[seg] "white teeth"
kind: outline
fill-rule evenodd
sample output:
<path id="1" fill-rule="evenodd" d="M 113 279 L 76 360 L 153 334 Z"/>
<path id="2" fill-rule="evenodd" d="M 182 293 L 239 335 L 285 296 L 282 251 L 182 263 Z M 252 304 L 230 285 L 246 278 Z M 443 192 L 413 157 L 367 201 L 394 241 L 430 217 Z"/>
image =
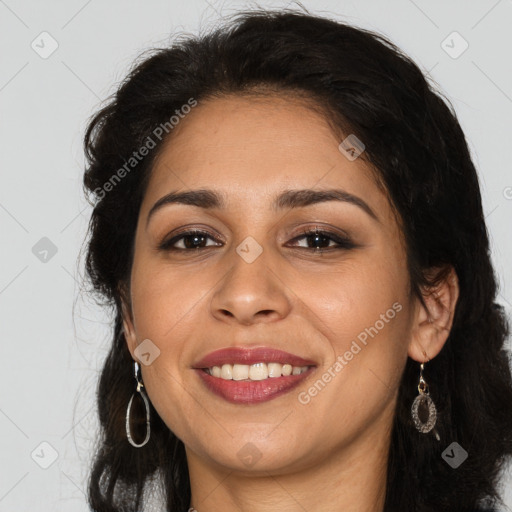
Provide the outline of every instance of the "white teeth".
<path id="1" fill-rule="evenodd" d="M 279 363 L 269 363 L 267 364 L 268 370 L 268 377 L 272 377 L 272 378 L 276 377 L 280 377 L 282 375 L 281 370 L 282 372 L 282 367 L 283 365 Z"/>
<path id="2" fill-rule="evenodd" d="M 250 365 L 238 364 L 225 364 L 221 366 L 215 366 L 211 367 L 206 370 L 212 376 L 226 380 L 251 380 L 255 381 L 284 376 L 294 375 L 298 375 L 308 370 L 309 366 L 296 367 L 289 364 L 284 364 L 272 362 L 268 364 L 261 362 Z"/>
<path id="3" fill-rule="evenodd" d="M 249 369 L 249 376 L 250 380 L 262 380 L 268 378 L 268 371 L 267 364 L 263 363 L 258 363 L 251 365 Z"/>
<path id="4" fill-rule="evenodd" d="M 284 364 L 282 368 L 282 374 L 283 376 L 287 376 L 291 375 L 292 371 L 292 366 L 289 364 Z"/>
<path id="5" fill-rule="evenodd" d="M 244 380 L 249 378 L 249 367 L 246 365 L 238 364 L 234 364 L 232 368 L 233 368 L 232 373 L 232 379 L 235 380 Z"/>
<path id="6" fill-rule="evenodd" d="M 232 379 L 232 365 L 228 364 L 224 364 L 221 369 L 221 378 L 228 380 Z"/>

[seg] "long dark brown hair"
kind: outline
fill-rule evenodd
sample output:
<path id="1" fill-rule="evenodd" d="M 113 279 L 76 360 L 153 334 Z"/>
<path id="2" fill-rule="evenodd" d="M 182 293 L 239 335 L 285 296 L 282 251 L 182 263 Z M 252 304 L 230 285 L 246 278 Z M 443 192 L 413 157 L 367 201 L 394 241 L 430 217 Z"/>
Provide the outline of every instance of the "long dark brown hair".
<path id="1" fill-rule="evenodd" d="M 497 292 L 477 175 L 462 131 L 451 104 L 439 94 L 414 63 L 385 37 L 349 25 L 299 11 L 245 11 L 206 35 L 182 38 L 169 47 L 148 52 L 134 67 L 108 103 L 90 121 L 84 140 L 87 165 L 83 183 L 93 207 L 87 243 L 86 269 L 95 292 L 114 310 L 112 345 L 101 373 L 97 395 L 101 432 L 89 482 L 89 504 L 97 512 L 138 512 L 143 509 L 145 484 L 153 477 L 161 480 L 167 512 L 186 512 L 190 502 L 190 482 L 183 443 L 169 430 L 152 406 L 152 435 L 148 444 L 137 450 L 127 442 L 124 423 L 127 404 L 134 390 L 133 365 L 122 330 L 121 298 L 130 277 L 136 222 L 154 160 L 169 136 L 158 139 L 153 132 L 193 97 L 197 102 L 217 95 L 238 94 L 253 90 L 305 95 L 320 105 L 331 123 L 365 142 L 365 155 L 382 183 L 399 218 L 407 247 L 408 268 L 414 293 L 421 299 L 420 289 L 443 278 L 451 265 L 459 279 L 460 293 L 449 338 L 439 355 L 426 366 L 426 375 L 438 413 L 437 429 L 443 442 L 417 431 L 411 421 L 410 407 L 417 393 L 418 363 L 408 359 L 401 381 L 390 447 L 385 512 L 416 512 L 467 511 L 499 503 L 497 484 L 506 459 L 512 452 L 512 385 L 508 354 L 503 347 L 509 328 L 502 307 L 495 302 Z M 458 442 L 470 456 L 455 470 L 440 455 L 451 442 Z M 152 136 L 157 146 L 118 179 L 111 178 Z M 446 269 L 432 279 L 429 269 Z M 143 426 L 143 411 L 133 412 Z"/>

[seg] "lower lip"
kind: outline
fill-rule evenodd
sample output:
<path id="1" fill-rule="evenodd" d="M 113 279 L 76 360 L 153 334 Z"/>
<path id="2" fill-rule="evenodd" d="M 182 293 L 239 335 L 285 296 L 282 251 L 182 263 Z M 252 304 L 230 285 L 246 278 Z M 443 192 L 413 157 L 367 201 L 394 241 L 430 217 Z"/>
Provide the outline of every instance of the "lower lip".
<path id="1" fill-rule="evenodd" d="M 247 404 L 258 403 L 271 400 L 288 392 L 297 386 L 310 375 L 313 368 L 309 368 L 306 372 L 298 375 L 294 375 L 268 378 L 258 381 L 245 381 L 227 380 L 220 378 L 211 376 L 202 369 L 196 369 L 203 382 L 210 391 L 230 402 L 239 404 L 243 403 Z"/>

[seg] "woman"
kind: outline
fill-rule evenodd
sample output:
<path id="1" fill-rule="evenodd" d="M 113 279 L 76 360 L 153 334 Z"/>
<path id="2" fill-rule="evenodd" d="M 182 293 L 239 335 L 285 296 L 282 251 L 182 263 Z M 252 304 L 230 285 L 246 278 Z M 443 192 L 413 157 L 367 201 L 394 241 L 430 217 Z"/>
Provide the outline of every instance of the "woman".
<path id="1" fill-rule="evenodd" d="M 507 353 L 502 348 L 509 327 L 501 307 L 495 304 L 496 288 L 476 171 L 455 114 L 427 83 L 419 68 L 385 38 L 341 23 L 301 13 L 260 11 L 240 14 L 231 24 L 203 37 L 190 37 L 139 62 L 110 102 L 91 121 L 84 140 L 88 163 L 83 183 L 94 200 L 86 267 L 96 291 L 113 305 L 115 318 L 112 347 L 102 372 L 97 396 L 102 434 L 90 478 L 89 501 L 95 511 L 140 511 L 150 490 L 161 482 L 165 511 L 233 511 L 472 511 L 500 505 L 496 484 L 512 447 L 512 385 Z"/>

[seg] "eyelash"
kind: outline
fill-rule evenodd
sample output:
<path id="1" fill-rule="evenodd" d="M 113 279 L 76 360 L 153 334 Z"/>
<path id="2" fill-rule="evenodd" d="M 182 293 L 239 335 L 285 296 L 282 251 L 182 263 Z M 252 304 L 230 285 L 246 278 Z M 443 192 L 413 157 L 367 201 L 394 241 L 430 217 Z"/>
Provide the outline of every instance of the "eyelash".
<path id="1" fill-rule="evenodd" d="M 329 252 L 335 250 L 349 250 L 355 248 L 356 244 L 347 237 L 340 236 L 332 232 L 315 229 L 306 229 L 301 231 L 301 235 L 292 239 L 293 242 L 309 236 L 317 235 L 335 242 L 339 246 L 323 248 L 299 248 L 312 251 L 316 254 L 320 253 Z M 187 237 L 199 236 L 216 240 L 209 232 L 198 230 L 189 230 L 191 231 L 182 232 L 168 240 L 163 241 L 158 247 L 159 250 L 171 252 L 187 252 L 205 249 L 212 246 L 187 249 L 173 247 L 173 245 Z"/>

